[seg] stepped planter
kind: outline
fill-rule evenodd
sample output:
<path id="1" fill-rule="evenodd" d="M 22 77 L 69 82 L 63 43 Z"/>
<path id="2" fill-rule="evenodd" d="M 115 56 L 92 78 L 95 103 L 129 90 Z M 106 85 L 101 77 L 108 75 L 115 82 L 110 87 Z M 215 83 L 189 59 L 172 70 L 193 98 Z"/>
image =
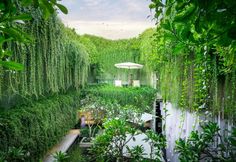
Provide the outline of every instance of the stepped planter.
<path id="1" fill-rule="evenodd" d="M 92 144 L 92 138 L 87 137 L 83 137 L 81 141 L 80 142 L 79 146 L 82 148 L 91 148 Z"/>

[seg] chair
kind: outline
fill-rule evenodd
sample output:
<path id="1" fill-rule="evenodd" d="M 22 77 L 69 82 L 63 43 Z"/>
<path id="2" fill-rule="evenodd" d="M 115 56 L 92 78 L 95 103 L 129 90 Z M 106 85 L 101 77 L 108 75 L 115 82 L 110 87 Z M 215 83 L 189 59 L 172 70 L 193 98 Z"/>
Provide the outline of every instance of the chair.
<path id="1" fill-rule="evenodd" d="M 115 87 L 122 87 L 122 81 L 120 80 L 115 80 Z"/>
<path id="2" fill-rule="evenodd" d="M 132 86 L 135 87 L 140 87 L 140 80 L 133 80 L 133 82 Z"/>

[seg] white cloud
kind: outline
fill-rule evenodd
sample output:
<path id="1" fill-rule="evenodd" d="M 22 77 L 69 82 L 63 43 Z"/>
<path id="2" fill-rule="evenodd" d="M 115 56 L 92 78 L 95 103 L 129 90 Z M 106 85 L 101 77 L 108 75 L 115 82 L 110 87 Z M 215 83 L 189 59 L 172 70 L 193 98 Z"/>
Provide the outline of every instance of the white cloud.
<path id="1" fill-rule="evenodd" d="M 156 26 L 153 24 L 155 23 L 147 22 L 120 22 L 114 21 L 116 22 L 108 21 L 68 21 L 70 22 L 66 22 L 65 24 L 72 28 L 76 28 L 75 29 L 78 34 L 90 34 L 100 36 L 109 39 L 114 39 L 112 40 L 119 39 L 123 39 L 135 37 L 142 33 L 145 29 Z"/>
<path id="2" fill-rule="evenodd" d="M 73 5 L 77 3 L 79 1 L 77 0 L 61 0 L 63 1 L 58 3 L 61 3 L 67 6 Z"/>
<path id="3" fill-rule="evenodd" d="M 146 17 L 151 14 L 148 5 L 150 2 L 150 0 L 62 0 L 62 3 L 67 7 L 69 11 L 68 15 L 59 14 L 63 22 L 70 27 L 75 28 L 78 33 L 82 34 L 86 33 L 105 37 L 111 39 L 115 39 L 128 38 L 136 36 L 146 29 L 146 28 L 153 27 L 155 23 L 150 21 L 152 20 Z"/>

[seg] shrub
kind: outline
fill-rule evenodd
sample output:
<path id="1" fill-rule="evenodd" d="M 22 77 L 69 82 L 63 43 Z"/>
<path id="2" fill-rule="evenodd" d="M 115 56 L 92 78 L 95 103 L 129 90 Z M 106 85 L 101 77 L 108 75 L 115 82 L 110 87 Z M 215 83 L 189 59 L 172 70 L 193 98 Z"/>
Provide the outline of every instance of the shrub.
<path id="1" fill-rule="evenodd" d="M 97 136 L 96 137 L 93 144 L 92 152 L 96 155 L 97 161 L 114 161 L 115 158 L 116 160 L 117 161 L 124 161 L 123 153 L 123 149 L 124 149 L 126 144 L 133 138 L 136 133 L 136 129 L 131 127 L 131 125 L 123 119 L 111 119 L 103 124 L 104 128 L 105 128 L 103 133 Z M 127 134 L 131 134 L 130 135 L 129 139 L 127 139 Z"/>
<path id="2" fill-rule="evenodd" d="M 36 102 L 33 105 L 17 107 L 18 108 L 10 109 L 5 111 L 0 114 L 0 150 L 6 154 L 10 147 L 20 148 L 22 145 L 22 149 L 29 155 L 27 161 L 35 161 L 41 158 L 47 150 L 60 140 L 65 134 L 76 122 L 76 113 L 77 107 L 79 100 L 79 94 L 76 92 L 63 95 L 58 95 L 51 97 L 51 98 Z"/>
<path id="3" fill-rule="evenodd" d="M 55 162 L 66 162 L 66 160 L 70 157 L 67 155 L 68 154 L 60 151 L 58 152 L 57 152 L 52 156 L 56 159 Z"/>
<path id="4" fill-rule="evenodd" d="M 235 161 L 236 157 L 236 128 L 233 128 L 230 136 L 226 138 L 221 134 L 220 135 L 220 130 L 219 126 L 215 123 L 211 122 L 208 123 L 201 126 L 202 132 L 194 131 L 192 131 L 190 135 L 187 139 L 183 139 L 181 138 L 176 141 L 176 145 L 175 149 L 178 154 L 179 152 L 179 159 L 181 162 L 190 161 L 196 162 L 199 161 L 204 161 L 225 162 L 231 162 Z"/>

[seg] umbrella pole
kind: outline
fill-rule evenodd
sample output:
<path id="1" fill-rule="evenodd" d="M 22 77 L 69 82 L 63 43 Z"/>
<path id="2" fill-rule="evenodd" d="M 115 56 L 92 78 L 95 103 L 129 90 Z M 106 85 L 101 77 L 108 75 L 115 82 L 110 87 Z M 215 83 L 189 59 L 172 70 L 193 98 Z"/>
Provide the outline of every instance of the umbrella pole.
<path id="1" fill-rule="evenodd" d="M 141 74 L 141 70 L 140 68 L 138 72 L 139 72 L 138 80 L 140 80 L 140 86 L 141 84 L 141 78 L 142 78 Z"/>
<path id="2" fill-rule="evenodd" d="M 131 78 L 130 73 L 130 66 L 128 69 L 128 86 L 130 86 L 130 82 Z"/>

